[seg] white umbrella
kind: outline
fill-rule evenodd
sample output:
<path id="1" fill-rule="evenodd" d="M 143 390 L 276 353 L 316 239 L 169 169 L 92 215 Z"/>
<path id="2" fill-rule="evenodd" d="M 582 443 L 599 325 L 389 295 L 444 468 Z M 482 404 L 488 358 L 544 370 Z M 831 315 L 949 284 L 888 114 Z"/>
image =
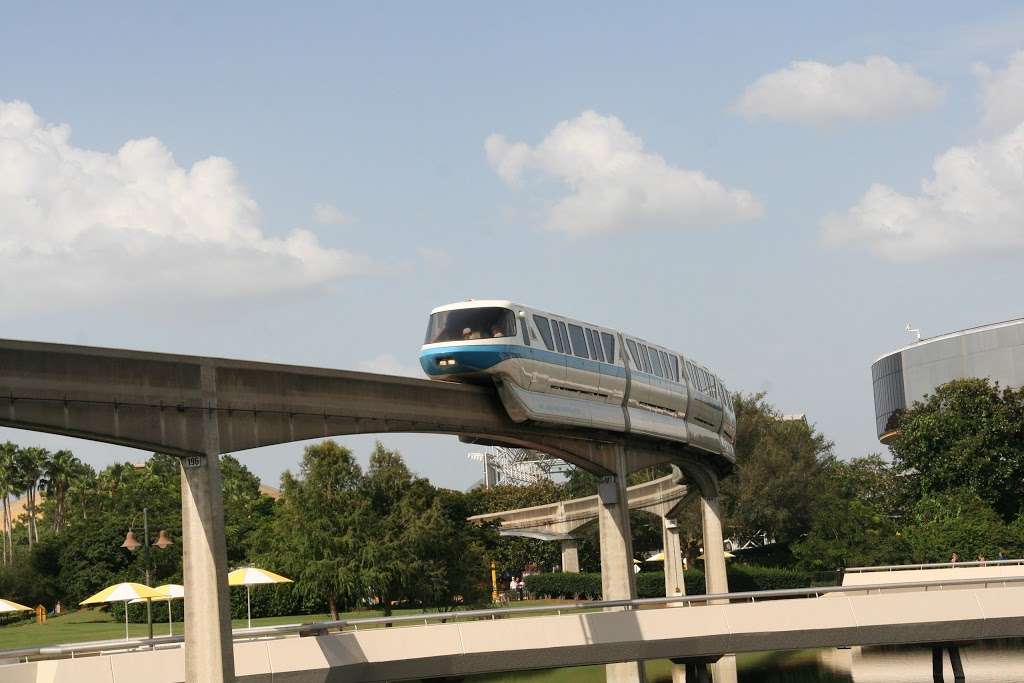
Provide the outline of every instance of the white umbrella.
<path id="1" fill-rule="evenodd" d="M 5 613 L 10 613 L 22 611 L 33 611 L 33 608 L 24 606 L 9 600 L 0 599 L 0 614 Z"/>
<path id="2" fill-rule="evenodd" d="M 269 571 L 253 567 L 248 567 L 235 570 L 229 573 L 229 586 L 234 586 L 245 585 L 247 594 L 247 606 L 248 628 L 252 628 L 251 623 L 251 596 L 250 587 L 254 585 L 284 583 L 292 582 L 292 580 Z"/>
<path id="3" fill-rule="evenodd" d="M 168 606 L 168 619 L 169 629 L 168 636 L 173 635 L 173 631 L 171 601 L 174 599 L 184 599 L 184 586 L 177 584 L 164 584 L 153 589 L 161 594 L 161 597 L 167 600 Z M 146 600 L 142 598 L 130 601 L 132 603 L 145 602 Z"/>
<path id="4" fill-rule="evenodd" d="M 134 600 L 142 600 L 165 597 L 153 589 L 139 583 L 121 583 L 110 586 L 81 602 L 80 605 L 84 605 L 114 602 L 125 602 L 125 639 L 128 640 L 128 603 Z"/>

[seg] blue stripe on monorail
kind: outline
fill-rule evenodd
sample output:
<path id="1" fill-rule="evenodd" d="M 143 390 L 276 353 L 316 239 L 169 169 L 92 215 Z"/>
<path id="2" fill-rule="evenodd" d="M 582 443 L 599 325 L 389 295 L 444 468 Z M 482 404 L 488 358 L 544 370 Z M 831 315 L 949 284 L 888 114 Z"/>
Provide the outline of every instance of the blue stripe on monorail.
<path id="1" fill-rule="evenodd" d="M 619 366 L 562 354 L 541 348 L 507 344 L 482 345 L 478 344 L 455 344 L 450 346 L 436 347 L 422 350 L 420 356 L 421 366 L 426 373 L 433 376 L 471 372 L 485 370 L 505 360 L 517 358 L 527 358 L 546 363 L 565 366 L 575 369 L 625 378 L 626 370 Z M 450 358 L 456 361 L 456 365 L 438 366 L 437 361 L 441 358 Z M 673 384 L 677 383 L 655 377 L 657 379 Z"/>

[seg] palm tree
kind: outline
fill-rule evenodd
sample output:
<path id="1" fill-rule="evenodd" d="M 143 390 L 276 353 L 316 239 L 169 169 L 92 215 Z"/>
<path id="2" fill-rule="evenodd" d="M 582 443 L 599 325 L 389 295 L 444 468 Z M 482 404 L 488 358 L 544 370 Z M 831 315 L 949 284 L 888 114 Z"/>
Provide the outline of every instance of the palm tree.
<path id="1" fill-rule="evenodd" d="M 36 496 L 44 465 L 49 457 L 49 450 L 37 447 L 19 448 L 16 457 L 17 474 L 20 490 L 25 491 L 27 502 L 26 509 L 28 513 L 28 539 L 30 548 L 39 541 L 36 520 Z"/>
<path id="2" fill-rule="evenodd" d="M 41 485 L 47 496 L 53 503 L 53 528 L 56 533 L 60 533 L 65 520 L 67 494 L 72 482 L 81 466 L 81 462 L 68 450 L 60 450 L 50 456 L 43 465 Z"/>
<path id="3" fill-rule="evenodd" d="M 17 472 L 16 463 L 17 445 L 9 441 L 0 445 L 0 498 L 2 498 L 3 558 L 5 564 L 13 563 L 13 541 L 12 536 L 13 526 L 11 516 L 10 496 L 16 492 L 16 476 Z"/>

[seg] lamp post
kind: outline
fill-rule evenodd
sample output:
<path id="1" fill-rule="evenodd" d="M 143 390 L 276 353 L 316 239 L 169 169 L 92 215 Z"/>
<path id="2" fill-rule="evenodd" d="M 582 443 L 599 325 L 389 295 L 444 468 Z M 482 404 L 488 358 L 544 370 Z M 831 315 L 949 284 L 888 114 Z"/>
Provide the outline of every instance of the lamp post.
<path id="1" fill-rule="evenodd" d="M 140 543 L 135 537 L 132 528 L 138 513 L 133 517 L 124 541 L 120 546 L 134 553 L 141 547 L 145 547 L 144 567 L 145 571 L 145 585 L 151 588 L 150 549 L 148 523 L 148 509 L 144 507 L 142 511 L 144 540 Z M 166 530 L 160 530 L 158 537 L 151 545 L 163 549 L 174 544 Z M 146 600 L 148 635 L 149 639 L 153 639 L 153 629 L 151 605 L 151 600 Z M 170 611 L 170 601 L 167 607 Z M 127 603 L 125 609 L 127 610 Z"/>

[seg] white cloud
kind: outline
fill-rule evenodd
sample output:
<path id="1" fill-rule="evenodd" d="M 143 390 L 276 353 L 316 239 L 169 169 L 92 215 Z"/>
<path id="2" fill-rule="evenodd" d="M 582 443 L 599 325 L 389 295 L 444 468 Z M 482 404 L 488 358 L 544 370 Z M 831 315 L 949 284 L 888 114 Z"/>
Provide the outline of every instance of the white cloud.
<path id="1" fill-rule="evenodd" d="M 990 68 L 982 64 L 976 65 L 975 71 L 981 80 L 983 115 L 982 124 L 989 132 L 1001 132 L 1013 128 L 1024 120 L 1024 49 L 1012 55 L 1005 69 L 993 72 Z"/>
<path id="2" fill-rule="evenodd" d="M 313 215 L 314 221 L 320 224 L 331 224 L 340 225 L 351 221 L 351 216 L 337 207 L 329 203 L 316 203 L 313 207 Z"/>
<path id="3" fill-rule="evenodd" d="M 384 353 L 373 358 L 359 363 L 358 369 L 365 372 L 420 378 L 425 378 L 425 374 L 420 366 L 402 362 L 391 354 Z"/>
<path id="4" fill-rule="evenodd" d="M 484 141 L 488 162 L 507 183 L 516 184 L 527 170 L 535 170 L 566 185 L 570 191 L 549 208 L 545 221 L 546 228 L 576 235 L 650 228 L 680 228 L 707 227 L 750 220 L 759 216 L 763 210 L 749 191 L 728 188 L 701 172 L 672 167 L 661 156 L 645 150 L 641 139 L 626 129 L 618 118 L 587 111 L 576 118 L 560 122 L 535 148 L 521 142 L 510 143 L 502 135 L 492 134 Z"/>
<path id="5" fill-rule="evenodd" d="M 882 184 L 872 185 L 860 202 L 843 214 L 833 214 L 821 221 L 824 240 L 833 245 L 864 244 L 885 258 L 904 261 L 951 255 L 1024 248 L 1024 122 L 1010 132 L 989 141 L 983 141 L 971 146 L 953 147 L 937 157 L 933 164 L 933 177 L 922 181 L 920 194 L 904 195 Z"/>
<path id="6" fill-rule="evenodd" d="M 156 138 L 129 140 L 114 154 L 74 147 L 69 125 L 46 125 L 26 102 L 0 102 L 0 268 L 3 272 L 4 296 L 0 297 L 0 313 L 161 298 L 182 301 L 257 294 L 316 285 L 358 272 L 366 266 L 361 259 L 345 251 L 322 247 L 313 233 L 297 229 L 282 237 L 269 236 L 262 231 L 258 206 L 241 184 L 235 167 L 227 158 L 209 157 L 185 168 L 178 165 L 167 148 Z"/>
<path id="7" fill-rule="evenodd" d="M 869 56 L 863 63 L 849 62 L 835 66 L 813 61 L 794 61 L 789 67 L 763 75 L 746 89 L 734 106 L 734 110 L 749 118 L 764 117 L 783 121 L 821 125 L 847 120 L 876 120 L 889 119 L 936 108 L 944 97 L 943 89 L 915 72 L 911 66 L 899 64 L 884 56 Z"/>

